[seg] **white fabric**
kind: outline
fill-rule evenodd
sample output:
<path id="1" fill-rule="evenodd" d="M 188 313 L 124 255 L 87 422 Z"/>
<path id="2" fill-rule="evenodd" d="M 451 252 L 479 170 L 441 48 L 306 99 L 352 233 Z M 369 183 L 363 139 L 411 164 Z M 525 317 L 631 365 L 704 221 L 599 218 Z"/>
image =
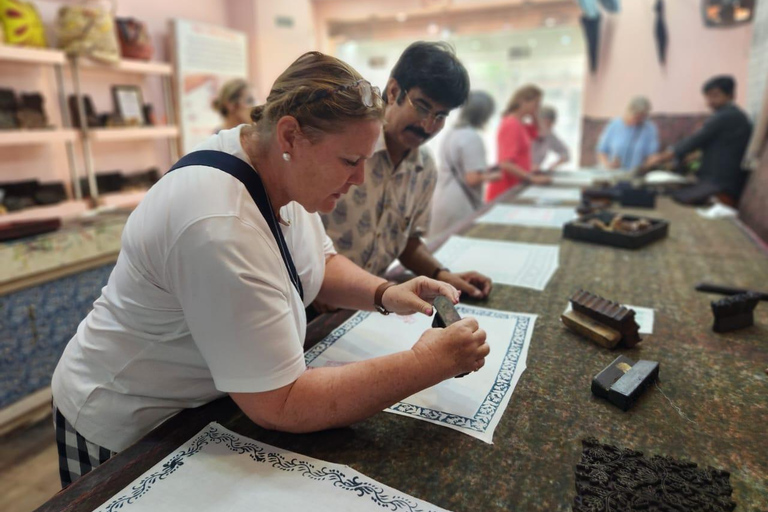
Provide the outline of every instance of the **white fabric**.
<path id="1" fill-rule="evenodd" d="M 563 225 L 577 218 L 574 208 L 562 207 L 536 207 L 498 204 L 475 221 L 478 223 L 483 223 L 507 225 L 515 225 L 531 227 L 550 228 L 562 229 Z"/>
<path id="2" fill-rule="evenodd" d="M 305 370 L 303 351 L 306 323 L 304 308 L 317 297 L 324 275 L 325 256 L 335 252 L 317 214 L 310 214 L 295 202 L 281 208 L 282 230 L 304 287 L 304 304 L 292 284 L 270 229 L 244 185 L 232 176 L 210 167 L 193 166 L 174 171 L 160 180 L 131 215 L 124 230 L 120 255 L 106 287 L 66 348 L 54 374 L 52 386 L 55 403 L 76 430 L 88 440 L 117 452 L 123 449 L 179 410 L 202 405 L 228 392 L 257 392 L 275 389 L 291 383 Z M 239 127 L 214 135 L 196 149 L 222 150 L 248 162 L 239 140 Z"/>
<path id="3" fill-rule="evenodd" d="M 344 465 L 330 463 L 285 450 L 241 436 L 215 423 L 210 423 L 207 427 L 177 450 L 161 461 L 101 506 L 94 512 L 216 512 L 220 511 L 233 512 L 362 512 L 401 511 L 446 512 L 445 510 L 384 485 Z"/>
<path id="4" fill-rule="evenodd" d="M 487 342 L 491 349 L 483 369 L 460 378 L 449 379 L 413 395 L 390 407 L 385 411 L 418 419 L 453 429 L 492 444 L 493 434 L 503 414 L 516 384 L 526 367 L 527 353 L 537 315 L 510 312 L 460 305 L 456 309 L 462 318 L 472 316 L 487 333 Z M 430 328 L 432 320 L 422 314 L 403 316 L 391 315 L 385 316 L 360 311 L 310 350 L 306 354 L 308 367 L 338 366 L 410 349 L 424 332 Z"/>
<path id="5" fill-rule="evenodd" d="M 517 197 L 520 199 L 530 199 L 545 203 L 550 202 L 579 202 L 581 198 L 581 190 L 578 188 L 559 188 L 548 186 L 529 186 Z"/>
<path id="6" fill-rule="evenodd" d="M 524 287 L 542 291 L 559 266 L 559 245 L 550 245 L 519 243 L 453 236 L 435 253 L 435 258 L 454 272 L 461 272 L 475 270 L 491 278 L 494 282 L 514 286 Z"/>

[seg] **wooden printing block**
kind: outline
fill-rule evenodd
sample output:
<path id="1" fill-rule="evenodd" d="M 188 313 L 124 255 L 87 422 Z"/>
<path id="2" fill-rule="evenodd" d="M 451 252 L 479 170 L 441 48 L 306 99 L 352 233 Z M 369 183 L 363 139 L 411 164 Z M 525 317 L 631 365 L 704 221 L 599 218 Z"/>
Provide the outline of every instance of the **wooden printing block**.
<path id="1" fill-rule="evenodd" d="M 447 297 L 440 295 L 435 298 L 433 303 L 436 313 L 432 325 L 433 328 L 445 328 L 462 319 L 461 318 L 452 303 Z"/>
<path id="2" fill-rule="evenodd" d="M 584 290 L 578 290 L 570 299 L 573 310 L 591 319 L 620 333 L 621 337 L 620 342 L 623 346 L 632 347 L 642 340 L 639 335 L 639 326 L 635 321 L 635 311 Z"/>
<path id="3" fill-rule="evenodd" d="M 452 302 L 445 296 L 440 295 L 435 298 L 433 303 L 435 314 L 432 325 L 433 328 L 445 328 L 460 320 L 461 319 Z M 455 377 L 460 378 L 465 376 L 469 373 L 464 373 Z"/>
<path id="4" fill-rule="evenodd" d="M 727 297 L 711 303 L 711 307 L 714 315 L 713 331 L 718 332 L 726 332 L 754 325 L 754 311 L 760 298 L 760 294 L 753 292 L 748 292 Z"/>
<path id="5" fill-rule="evenodd" d="M 659 367 L 659 362 L 642 360 L 635 362 L 623 355 L 617 358 L 593 379 L 591 389 L 594 395 L 607 400 L 624 411 L 628 410 L 645 390 L 649 386 L 658 379 Z"/>
<path id="6" fill-rule="evenodd" d="M 621 334 L 616 330 L 599 323 L 583 314 L 571 310 L 561 315 L 561 320 L 565 326 L 577 333 L 606 348 L 615 348 L 621 339 Z"/>

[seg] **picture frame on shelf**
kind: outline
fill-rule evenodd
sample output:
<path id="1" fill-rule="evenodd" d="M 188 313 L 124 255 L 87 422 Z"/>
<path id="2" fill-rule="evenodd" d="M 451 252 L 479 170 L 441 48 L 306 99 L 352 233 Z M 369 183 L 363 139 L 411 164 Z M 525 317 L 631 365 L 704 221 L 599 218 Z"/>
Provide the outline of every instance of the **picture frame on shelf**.
<path id="1" fill-rule="evenodd" d="M 115 109 L 116 114 L 122 121 L 125 126 L 144 126 L 143 99 L 142 93 L 140 87 L 133 85 L 116 85 L 112 87 L 112 92 Z"/>
<path id="2" fill-rule="evenodd" d="M 753 19 L 756 1 L 754 0 L 702 0 L 702 14 L 704 21 L 705 27 L 730 27 L 750 23 Z"/>

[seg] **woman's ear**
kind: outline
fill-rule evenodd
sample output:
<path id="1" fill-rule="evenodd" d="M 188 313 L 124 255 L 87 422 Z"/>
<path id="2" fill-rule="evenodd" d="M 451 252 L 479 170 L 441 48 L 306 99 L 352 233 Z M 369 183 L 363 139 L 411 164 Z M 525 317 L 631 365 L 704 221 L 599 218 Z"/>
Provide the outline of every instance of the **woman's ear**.
<path id="1" fill-rule="evenodd" d="M 284 116 L 278 120 L 275 131 L 276 140 L 280 149 L 281 154 L 286 152 L 290 153 L 294 150 L 298 137 L 301 136 L 301 130 L 298 121 L 292 116 Z"/>

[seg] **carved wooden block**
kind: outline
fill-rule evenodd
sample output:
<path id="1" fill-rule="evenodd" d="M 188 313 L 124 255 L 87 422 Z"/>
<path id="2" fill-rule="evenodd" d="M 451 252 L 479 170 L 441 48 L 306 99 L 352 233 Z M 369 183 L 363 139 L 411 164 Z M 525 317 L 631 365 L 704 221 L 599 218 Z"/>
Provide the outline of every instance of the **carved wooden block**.
<path id="1" fill-rule="evenodd" d="M 635 312 L 617 303 L 580 289 L 570 299 L 574 311 L 590 318 L 595 321 L 619 332 L 621 336 L 620 342 L 622 346 L 633 347 L 642 340 L 639 335 L 639 326 L 635 321 Z"/>

